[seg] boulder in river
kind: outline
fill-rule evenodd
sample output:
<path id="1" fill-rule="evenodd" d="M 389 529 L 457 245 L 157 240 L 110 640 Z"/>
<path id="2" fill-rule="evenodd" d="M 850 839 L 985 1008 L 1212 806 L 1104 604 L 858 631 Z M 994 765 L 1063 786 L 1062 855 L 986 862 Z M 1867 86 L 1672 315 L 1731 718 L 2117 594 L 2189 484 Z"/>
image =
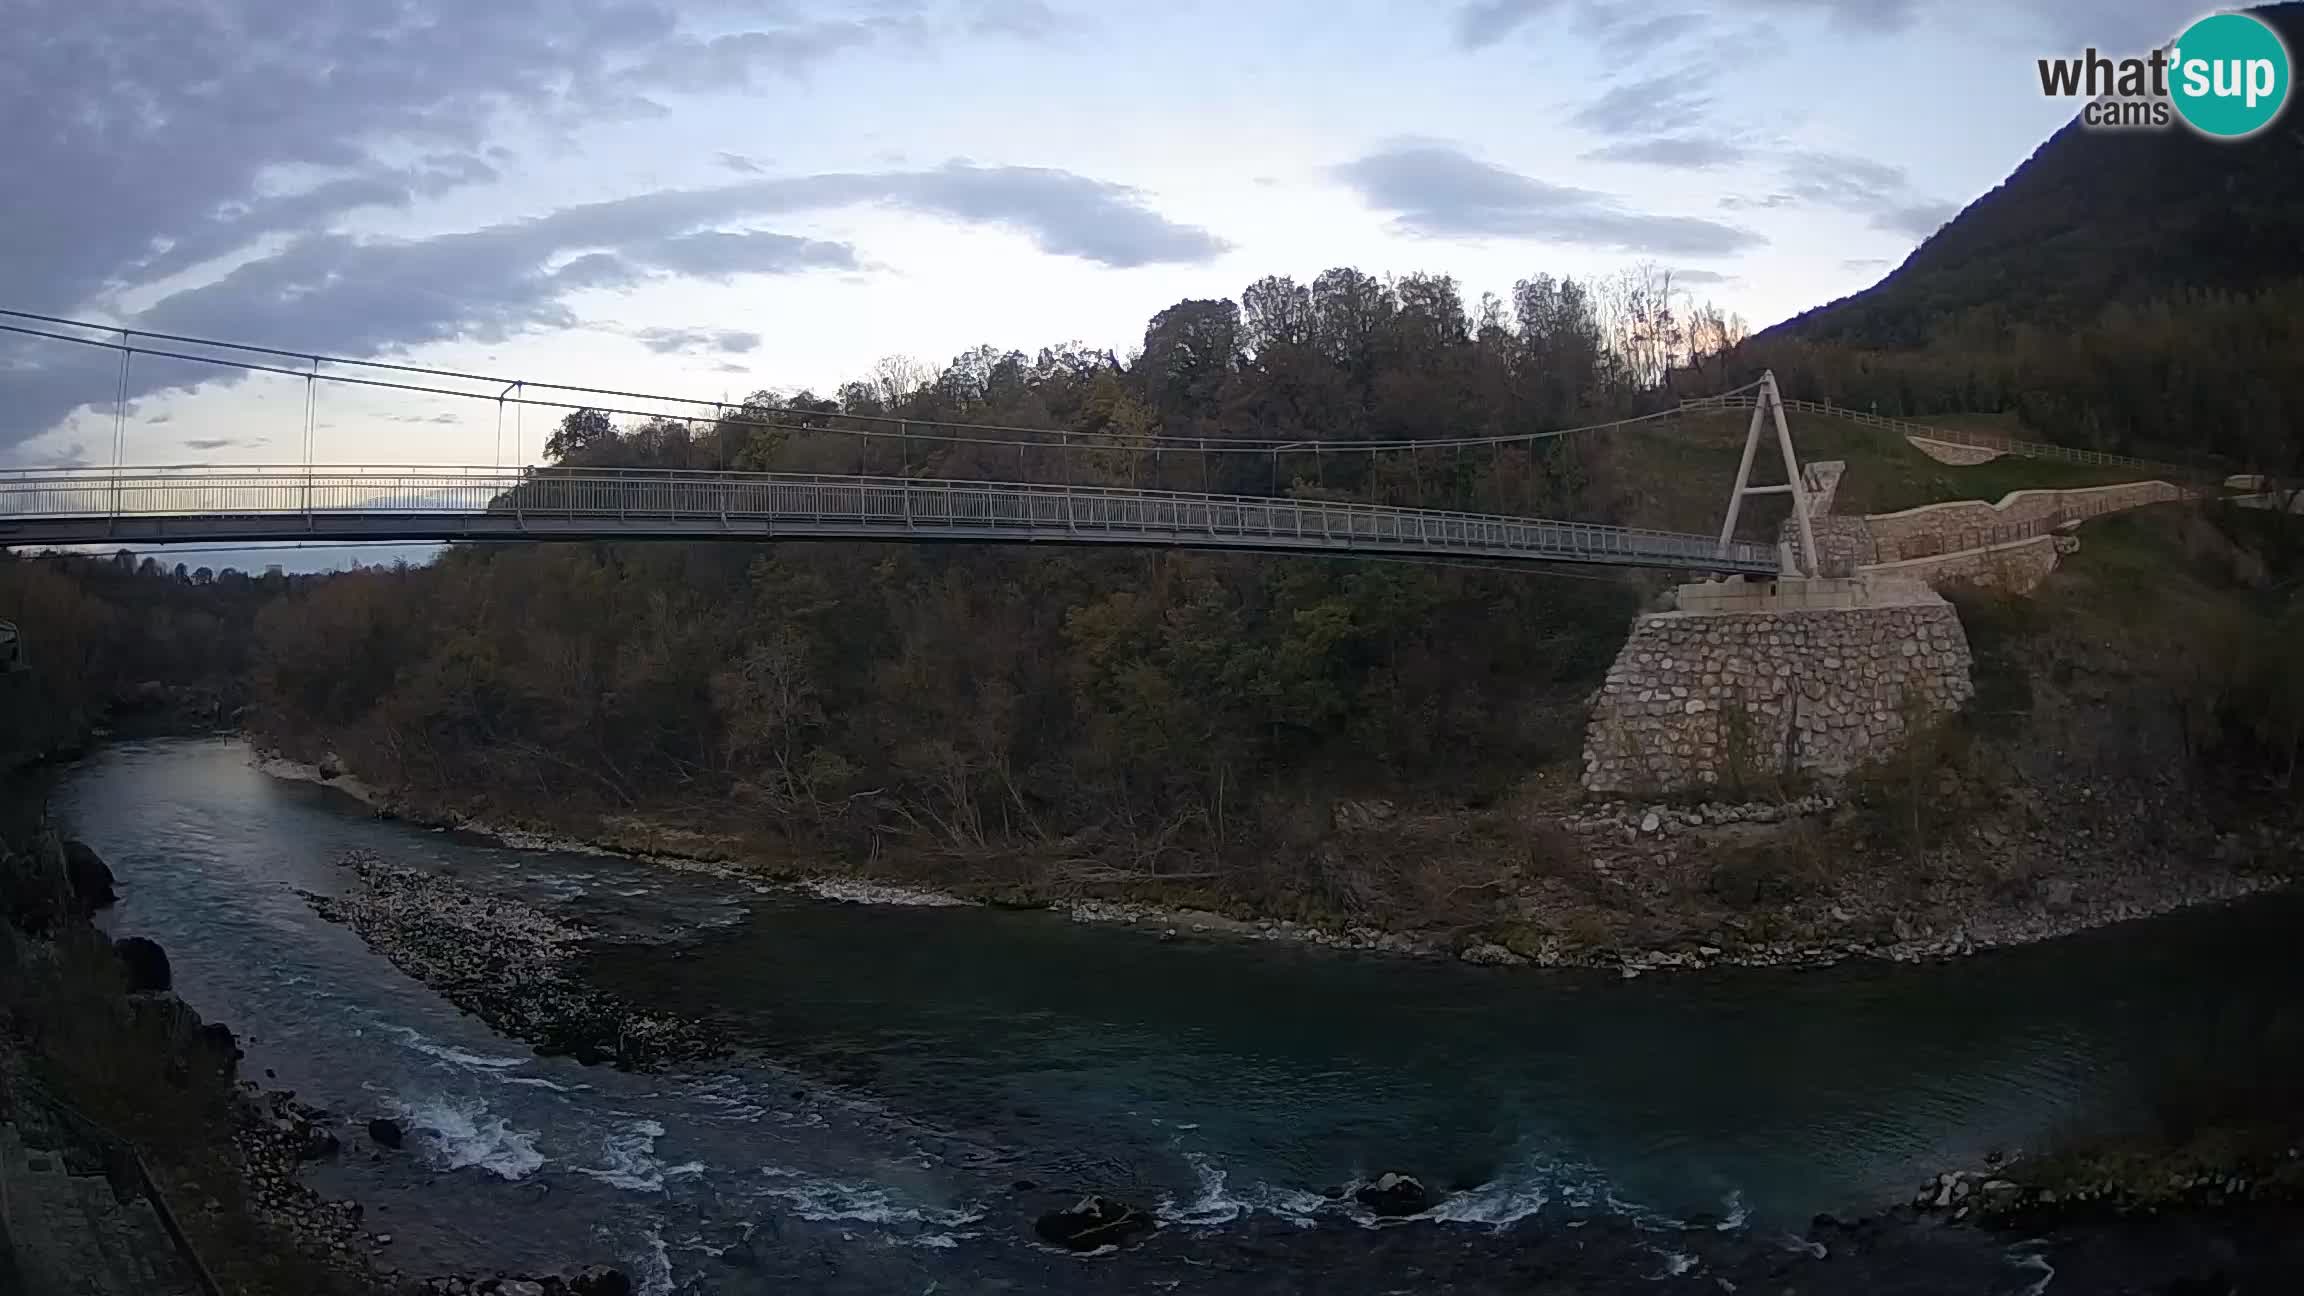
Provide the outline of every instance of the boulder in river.
<path id="1" fill-rule="evenodd" d="M 298 1159 L 305 1161 L 323 1160 L 335 1156 L 340 1150 L 340 1141 L 334 1132 L 322 1126 L 308 1126 L 302 1130 L 297 1147 Z"/>
<path id="2" fill-rule="evenodd" d="M 1396 1217 L 1415 1215 L 1428 1208 L 1432 1201 L 1430 1191 L 1413 1176 L 1391 1172 L 1387 1172 L 1357 1190 L 1355 1197 L 1361 1204 L 1378 1215 Z"/>
<path id="3" fill-rule="evenodd" d="M 402 1148 L 404 1141 L 404 1132 L 397 1121 L 386 1118 L 375 1118 L 368 1121 L 367 1132 L 371 1141 L 382 1147 L 393 1149 Z"/>
<path id="4" fill-rule="evenodd" d="M 115 878 L 102 858 L 91 848 L 77 839 L 67 839 L 62 844 L 67 880 L 82 910 L 90 913 L 109 906 L 116 901 Z"/>
<path id="5" fill-rule="evenodd" d="M 129 992 L 166 991 L 172 989 L 172 974 L 167 956 L 159 944 L 145 937 L 130 937 L 116 941 L 114 947 L 125 968 Z"/>
<path id="6" fill-rule="evenodd" d="M 606 1266 L 587 1266 L 568 1276 L 563 1284 L 570 1296 L 631 1296 L 634 1288 L 630 1278 L 620 1270 Z"/>
<path id="7" fill-rule="evenodd" d="M 346 771 L 341 758 L 332 752 L 323 755 L 318 762 L 316 769 L 317 777 L 323 781 L 331 781 L 344 775 Z"/>
<path id="8" fill-rule="evenodd" d="M 198 1041 L 225 1063 L 235 1063 L 245 1056 L 243 1051 L 238 1047 L 236 1038 L 228 1026 L 220 1021 L 201 1025 L 198 1029 Z"/>
<path id="9" fill-rule="evenodd" d="M 1041 1240 L 1076 1251 L 1093 1251 L 1103 1246 L 1121 1244 L 1129 1236 L 1151 1226 L 1152 1222 L 1148 1216 L 1132 1207 L 1101 1195 L 1090 1194 L 1070 1207 L 1044 1214 L 1036 1221 L 1035 1230 Z"/>

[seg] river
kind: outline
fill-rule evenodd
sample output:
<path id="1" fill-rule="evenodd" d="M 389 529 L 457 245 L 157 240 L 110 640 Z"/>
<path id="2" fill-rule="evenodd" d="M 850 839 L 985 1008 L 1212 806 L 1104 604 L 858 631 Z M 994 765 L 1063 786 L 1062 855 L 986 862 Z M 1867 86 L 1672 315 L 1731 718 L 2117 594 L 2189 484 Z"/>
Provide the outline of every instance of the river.
<path id="1" fill-rule="evenodd" d="M 2169 1057 L 2222 1050 L 2235 1021 L 2304 992 L 2292 941 L 2304 904 L 2279 896 L 1931 966 L 1856 963 L 1819 971 L 1716 970 L 1641 978 L 1480 968 L 1253 943 L 1169 940 L 1027 912 L 858 905 L 715 881 L 611 856 L 531 851 L 375 818 L 338 792 L 264 776 L 235 739 L 173 739 L 114 744 L 73 768 L 53 790 L 52 814 L 110 861 L 124 895 L 108 925 L 161 942 L 186 1000 L 241 1034 L 245 1071 L 355 1121 L 389 1113 L 410 1127 L 403 1153 L 354 1152 L 307 1175 L 324 1192 L 358 1197 L 409 1273 L 543 1269 L 590 1260 L 619 1262 L 651 1292 L 1169 1290 L 1310 1255 L 1349 1273 L 1358 1237 L 1396 1253 L 1426 1235 L 1457 1249 L 1597 1217 L 1641 1237 L 1625 1251 L 1671 1273 L 1680 1223 L 1701 1215 L 1761 1236 L 1898 1201 L 1935 1169 L 2140 1115 L 2139 1079 Z M 410 979 L 296 895 L 351 884 L 333 861 L 354 847 L 568 911 L 610 933 L 679 933 L 674 944 L 606 944 L 590 974 L 635 1001 L 718 1017 L 742 1047 L 707 1072 L 636 1075 L 535 1056 Z M 1092 1188 L 1159 1211 L 1156 1241 L 1122 1256 L 1077 1260 L 1030 1241 L 1030 1215 Z M 1321 1191 L 1394 1168 L 1451 1191 L 1431 1222 L 1381 1228 Z"/>

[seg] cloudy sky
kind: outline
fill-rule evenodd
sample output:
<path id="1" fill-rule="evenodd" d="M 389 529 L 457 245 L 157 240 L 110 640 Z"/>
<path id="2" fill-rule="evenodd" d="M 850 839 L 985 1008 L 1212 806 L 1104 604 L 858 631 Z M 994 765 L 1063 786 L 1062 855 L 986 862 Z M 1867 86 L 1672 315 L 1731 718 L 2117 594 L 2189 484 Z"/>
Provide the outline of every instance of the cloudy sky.
<path id="1" fill-rule="evenodd" d="M 2137 51 L 2196 17 L 2194 0 L 930 0 L 16 0 L 0 62 L 0 306 L 322 352 L 720 397 L 763 388 L 829 390 L 891 352 L 937 362 L 980 342 L 1025 349 L 1076 339 L 1125 351 L 1153 312 L 1184 297 L 1229 296 L 1267 272 L 1308 278 L 1329 265 L 1456 274 L 1471 299 L 1535 272 L 1587 275 L 1651 260 L 1758 326 L 1866 285 L 2024 158 L 2071 109 L 2040 96 L 2033 59 L 2087 46 Z M 293 462 L 302 454 L 303 386 L 289 379 L 198 386 L 195 368 L 143 358 L 132 367 L 123 433 L 129 462 Z M 117 358 L 22 340 L 0 343 L 0 466 L 110 461 Z M 316 457 L 331 462 L 490 462 L 499 454 L 491 409 L 328 393 L 316 415 Z"/>

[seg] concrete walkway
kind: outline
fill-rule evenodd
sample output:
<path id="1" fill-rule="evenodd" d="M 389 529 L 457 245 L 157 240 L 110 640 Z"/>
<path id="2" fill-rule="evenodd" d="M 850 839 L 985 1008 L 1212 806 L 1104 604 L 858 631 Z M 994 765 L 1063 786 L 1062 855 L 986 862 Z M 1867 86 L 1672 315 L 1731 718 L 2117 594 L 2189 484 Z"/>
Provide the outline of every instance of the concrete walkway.
<path id="1" fill-rule="evenodd" d="M 198 1296 L 200 1290 L 185 1269 L 150 1204 L 131 1190 L 124 1201 L 98 1164 L 72 1152 L 31 1146 L 15 1126 L 0 1125 L 0 1291 L 35 1296 Z"/>

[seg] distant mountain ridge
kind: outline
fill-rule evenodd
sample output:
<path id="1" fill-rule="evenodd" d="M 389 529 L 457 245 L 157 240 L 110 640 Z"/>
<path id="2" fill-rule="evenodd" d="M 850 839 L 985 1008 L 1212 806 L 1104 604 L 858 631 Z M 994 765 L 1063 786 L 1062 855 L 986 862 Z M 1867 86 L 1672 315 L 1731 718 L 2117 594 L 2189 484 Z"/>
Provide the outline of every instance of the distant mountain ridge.
<path id="1" fill-rule="evenodd" d="M 2090 318 L 2108 304 L 2176 298 L 2203 291 L 2249 293 L 2273 283 L 2304 277 L 2304 105 L 2290 102 L 2272 127 L 2244 141 L 2205 139 L 2180 124 L 2163 131 L 2090 131 L 2074 120 L 2055 133 L 2001 184 L 1969 205 L 1878 284 L 1778 324 L 1758 336 L 1887 349 L 1921 347 L 1956 329 L 1974 338 L 2016 324 L 2056 325 Z M 2304 50 L 2304 3 L 2290 2 L 2249 10 L 2279 30 L 2292 54 Z"/>

